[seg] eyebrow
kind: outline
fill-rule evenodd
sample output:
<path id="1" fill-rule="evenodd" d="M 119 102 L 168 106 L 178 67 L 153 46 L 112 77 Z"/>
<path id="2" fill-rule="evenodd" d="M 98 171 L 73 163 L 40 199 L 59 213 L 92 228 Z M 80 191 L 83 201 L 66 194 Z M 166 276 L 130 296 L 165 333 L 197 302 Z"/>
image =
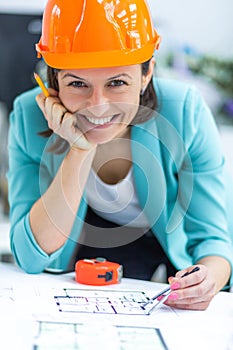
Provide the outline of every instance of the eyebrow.
<path id="1" fill-rule="evenodd" d="M 132 81 L 132 77 L 129 75 L 125 73 L 121 73 L 119 74 L 118 74 L 114 76 L 107 79 L 107 81 L 113 80 L 121 77 L 125 77 L 131 79 Z M 81 81 L 85 81 L 87 80 L 83 78 L 70 73 L 66 73 L 62 78 L 63 79 L 67 77 L 72 77 L 76 79 L 83 80 Z"/>
<path id="2" fill-rule="evenodd" d="M 70 73 L 66 73 L 62 78 L 63 79 L 67 77 L 72 77 L 76 79 L 83 80 L 83 81 L 86 80 L 80 77 Z"/>
<path id="3" fill-rule="evenodd" d="M 120 77 L 126 77 L 132 80 L 132 77 L 129 75 L 125 73 L 121 73 L 117 75 L 109 78 L 108 77 L 107 81 L 116 79 Z"/>

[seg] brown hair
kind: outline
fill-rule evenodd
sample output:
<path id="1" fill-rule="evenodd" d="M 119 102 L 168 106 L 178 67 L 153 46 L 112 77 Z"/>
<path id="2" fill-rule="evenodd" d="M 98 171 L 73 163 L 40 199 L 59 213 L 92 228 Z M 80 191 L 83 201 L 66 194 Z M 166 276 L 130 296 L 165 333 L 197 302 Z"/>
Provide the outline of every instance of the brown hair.
<path id="1" fill-rule="evenodd" d="M 146 122 L 147 120 L 151 119 L 158 105 L 157 98 L 153 84 L 152 79 L 151 79 L 144 92 L 140 96 L 140 101 L 138 110 L 134 118 L 129 126 Z M 59 91 L 58 81 L 57 76 L 58 70 L 48 66 L 47 69 L 47 76 L 48 86 L 58 91 Z M 50 148 L 49 151 L 58 154 L 62 153 L 67 149 L 68 145 L 67 141 L 58 136 L 57 140 L 54 143 Z M 141 64 L 142 68 L 142 75 L 146 75 L 148 71 L 151 59 Z M 50 129 L 43 131 L 38 134 L 44 137 L 50 137 L 54 132 Z"/>

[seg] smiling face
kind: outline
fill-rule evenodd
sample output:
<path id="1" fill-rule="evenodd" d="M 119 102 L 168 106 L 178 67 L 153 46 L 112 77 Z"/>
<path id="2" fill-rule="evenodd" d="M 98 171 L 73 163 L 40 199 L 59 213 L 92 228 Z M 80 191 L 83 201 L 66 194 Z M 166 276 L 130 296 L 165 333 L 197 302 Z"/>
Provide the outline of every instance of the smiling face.
<path id="1" fill-rule="evenodd" d="M 59 97 L 66 108 L 71 112 L 76 114 L 78 128 L 84 133 L 89 142 L 97 144 L 105 143 L 116 137 L 124 137 L 127 133 L 127 127 L 136 115 L 138 109 L 140 97 L 140 92 L 146 85 L 149 81 L 152 73 L 147 76 L 142 76 L 142 72 L 141 65 L 131 65 L 118 67 L 91 69 L 64 70 L 58 71 Z"/>

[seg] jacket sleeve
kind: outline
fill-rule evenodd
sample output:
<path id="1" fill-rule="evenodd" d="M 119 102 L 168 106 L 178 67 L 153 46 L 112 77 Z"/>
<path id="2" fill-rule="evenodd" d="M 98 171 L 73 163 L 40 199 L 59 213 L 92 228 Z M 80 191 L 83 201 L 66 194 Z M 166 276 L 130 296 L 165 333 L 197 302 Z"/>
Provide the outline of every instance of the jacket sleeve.
<path id="1" fill-rule="evenodd" d="M 45 140 L 36 132 L 43 130 L 48 127 L 44 123 L 44 118 L 39 118 L 41 124 L 39 126 L 36 118 L 39 114 L 38 108 L 35 103 L 29 105 L 27 102 L 23 103 L 21 98 L 17 98 L 14 104 L 14 108 L 10 116 L 9 141 L 8 147 L 9 153 L 9 164 L 8 179 L 9 193 L 10 215 L 11 228 L 10 233 L 10 239 L 12 252 L 18 265 L 27 272 L 32 273 L 38 273 L 44 270 L 61 252 L 57 251 L 49 256 L 39 247 L 34 237 L 30 227 L 29 216 L 29 212 L 34 202 L 40 197 L 43 190 L 40 186 L 41 180 L 48 185 L 51 180 L 51 175 L 48 170 L 43 164 L 40 157 L 43 151 Z"/>
<path id="2" fill-rule="evenodd" d="M 205 256 L 216 255 L 225 258 L 233 265 L 233 249 L 231 240 L 233 232 L 229 232 L 229 217 L 227 214 L 228 208 L 226 207 L 228 190 L 226 179 L 226 174 L 223 154 L 218 130 L 209 108 L 195 89 L 190 88 L 187 94 L 183 116 L 183 133 L 182 137 L 186 146 L 186 156 L 179 172 L 179 178 L 182 190 L 179 193 L 179 199 L 184 211 L 184 228 L 188 237 L 187 244 L 187 251 L 192 257 L 194 263 Z"/>

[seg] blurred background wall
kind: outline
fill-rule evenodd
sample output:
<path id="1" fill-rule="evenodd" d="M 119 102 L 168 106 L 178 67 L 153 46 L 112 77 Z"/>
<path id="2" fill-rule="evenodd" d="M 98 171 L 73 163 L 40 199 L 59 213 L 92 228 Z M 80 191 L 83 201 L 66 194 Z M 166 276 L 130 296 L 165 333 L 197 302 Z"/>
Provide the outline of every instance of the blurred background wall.
<path id="1" fill-rule="evenodd" d="M 168 0 L 147 0 L 152 12 L 153 17 L 157 24 L 163 37 L 164 45 L 164 49 L 168 50 L 167 44 L 172 46 L 181 45 L 185 45 L 192 46 L 194 49 L 203 53 L 225 58 L 233 58 L 233 22 L 232 18 L 233 8 L 233 4 L 232 0 L 197 0 L 193 1 L 187 0 L 178 0 L 174 1 Z"/>

